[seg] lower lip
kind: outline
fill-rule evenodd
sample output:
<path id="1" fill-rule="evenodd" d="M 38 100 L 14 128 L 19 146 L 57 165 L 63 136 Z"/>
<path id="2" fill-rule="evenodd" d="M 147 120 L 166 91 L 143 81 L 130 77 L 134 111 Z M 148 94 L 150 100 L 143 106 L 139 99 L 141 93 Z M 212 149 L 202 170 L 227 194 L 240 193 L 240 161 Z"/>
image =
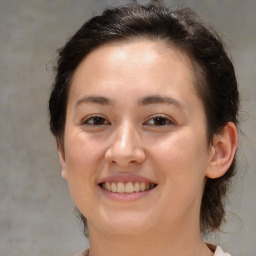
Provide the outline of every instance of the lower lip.
<path id="1" fill-rule="evenodd" d="M 123 193 L 111 192 L 106 190 L 99 186 L 100 190 L 102 191 L 104 195 L 111 199 L 118 201 L 123 201 L 127 202 L 128 201 L 132 201 L 137 200 L 146 196 L 151 193 L 152 193 L 155 188 L 151 189 L 141 192 L 127 193 Z"/>

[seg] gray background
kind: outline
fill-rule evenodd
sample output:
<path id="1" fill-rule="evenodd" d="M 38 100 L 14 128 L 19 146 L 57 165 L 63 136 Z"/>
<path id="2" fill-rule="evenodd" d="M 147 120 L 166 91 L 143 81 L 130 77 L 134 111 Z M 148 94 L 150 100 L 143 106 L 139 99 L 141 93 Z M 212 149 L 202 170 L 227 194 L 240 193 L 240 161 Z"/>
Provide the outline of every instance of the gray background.
<path id="1" fill-rule="evenodd" d="M 82 234 L 78 221 L 73 213 L 73 204 L 69 195 L 66 183 L 61 179 L 60 168 L 55 147 L 55 143 L 48 129 L 48 123 L 47 102 L 53 77 L 52 69 L 56 55 L 56 51 L 80 26 L 87 19 L 98 13 L 106 7 L 125 3 L 126 1 L 80 0 L 76 1 L 62 0 L 0 0 L 0 7 L 0 158 L 0 256 L 19 256 L 56 255 L 70 256 L 85 248 L 88 244 Z M 229 204 L 228 224 L 224 228 L 225 233 L 219 236 L 212 236 L 210 239 L 219 243 L 234 256 L 256 256 L 256 238 L 256 185 L 256 137 L 255 133 L 256 121 L 256 88 L 255 84 L 256 80 L 256 0 L 232 0 L 206 1 L 194 0 L 167 2 L 173 6 L 180 5 L 189 6 L 196 10 L 204 20 L 214 26 L 217 31 L 222 35 L 232 54 L 237 73 L 242 98 L 241 127 L 243 133 L 240 140 L 239 171 Z"/>

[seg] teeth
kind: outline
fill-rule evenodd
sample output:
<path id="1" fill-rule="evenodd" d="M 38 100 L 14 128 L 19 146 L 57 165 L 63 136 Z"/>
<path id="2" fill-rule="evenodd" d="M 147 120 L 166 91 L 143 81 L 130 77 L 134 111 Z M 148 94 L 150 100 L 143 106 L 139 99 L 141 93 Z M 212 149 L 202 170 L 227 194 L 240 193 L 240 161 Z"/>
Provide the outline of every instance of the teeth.
<path id="1" fill-rule="evenodd" d="M 146 187 L 146 184 L 145 183 L 141 183 L 141 191 L 145 191 Z"/>
<path id="2" fill-rule="evenodd" d="M 148 182 L 147 184 L 144 182 L 135 182 L 134 184 L 131 182 L 126 183 L 120 182 L 114 183 L 116 182 L 106 182 L 101 184 L 102 188 L 106 190 L 111 192 L 124 193 L 128 193 L 141 192 L 154 188 L 156 185 L 152 183 L 149 184 Z"/>
<path id="3" fill-rule="evenodd" d="M 125 192 L 128 193 L 133 193 L 134 191 L 134 187 L 132 183 L 133 182 L 128 182 L 125 187 Z"/>
<path id="4" fill-rule="evenodd" d="M 113 192 L 117 192 L 117 185 L 114 183 L 112 183 L 111 186 L 111 191 Z"/>
<path id="5" fill-rule="evenodd" d="M 111 184 L 108 182 L 102 184 L 105 184 L 105 187 L 102 187 L 108 191 L 111 191 Z"/>
<path id="6" fill-rule="evenodd" d="M 140 190 L 140 184 L 141 183 L 137 182 L 134 184 L 134 190 L 135 192 L 139 192 Z"/>
<path id="7" fill-rule="evenodd" d="M 120 193 L 124 193 L 125 191 L 125 184 L 121 182 L 118 182 L 117 185 L 117 191 L 116 192 Z"/>

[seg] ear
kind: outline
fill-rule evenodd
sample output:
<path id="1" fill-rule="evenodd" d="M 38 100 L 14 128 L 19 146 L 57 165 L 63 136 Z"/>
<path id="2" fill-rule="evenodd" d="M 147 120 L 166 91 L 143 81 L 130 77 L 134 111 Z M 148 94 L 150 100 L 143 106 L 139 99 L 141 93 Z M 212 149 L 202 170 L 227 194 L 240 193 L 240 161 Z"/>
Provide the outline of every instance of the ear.
<path id="1" fill-rule="evenodd" d="M 237 130 L 235 124 L 232 122 L 228 122 L 220 134 L 218 134 L 214 135 L 213 142 L 210 149 L 210 159 L 209 165 L 206 172 L 206 176 L 213 179 L 218 178 L 224 175 L 227 171 L 232 163 L 237 147 L 238 141 Z"/>
<path id="2" fill-rule="evenodd" d="M 67 180 L 67 173 L 66 168 L 65 155 L 64 150 L 59 141 L 57 141 L 57 148 L 58 152 L 61 165 L 62 169 L 62 178 L 66 180 Z"/>

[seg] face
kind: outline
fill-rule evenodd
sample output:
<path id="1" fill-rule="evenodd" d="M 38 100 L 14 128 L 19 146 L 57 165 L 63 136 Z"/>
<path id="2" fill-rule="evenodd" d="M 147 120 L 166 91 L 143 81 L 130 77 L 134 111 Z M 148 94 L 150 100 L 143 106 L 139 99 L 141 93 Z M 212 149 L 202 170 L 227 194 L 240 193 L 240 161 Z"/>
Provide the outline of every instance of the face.
<path id="1" fill-rule="evenodd" d="M 102 232 L 118 234 L 137 234 L 154 231 L 165 228 L 172 231 L 179 228 L 183 225 L 199 225 L 199 211 L 205 176 L 209 163 L 209 151 L 206 134 L 206 118 L 202 103 L 195 92 L 193 68 L 189 58 L 182 53 L 175 49 L 168 47 L 161 42 L 139 39 L 123 43 L 113 43 L 102 46 L 92 52 L 84 59 L 75 72 L 69 93 L 64 140 L 64 154 L 61 153 L 62 171 L 63 178 L 67 180 L 72 197 L 77 207 L 87 219 L 89 230 L 98 230 Z"/>

